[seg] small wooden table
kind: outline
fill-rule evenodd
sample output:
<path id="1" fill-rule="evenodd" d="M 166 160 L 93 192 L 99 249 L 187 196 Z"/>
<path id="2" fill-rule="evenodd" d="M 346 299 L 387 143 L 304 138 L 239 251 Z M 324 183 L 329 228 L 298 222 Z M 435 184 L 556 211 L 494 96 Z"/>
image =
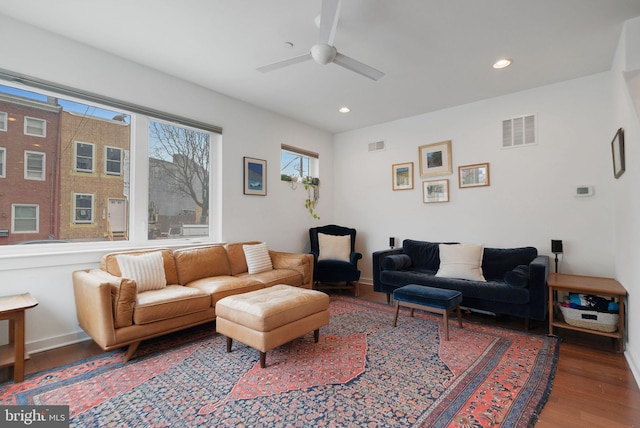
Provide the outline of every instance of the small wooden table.
<path id="1" fill-rule="evenodd" d="M 625 298 L 627 295 L 627 291 L 617 280 L 610 278 L 551 273 L 547 280 L 549 291 L 549 334 L 553 334 L 553 328 L 556 327 L 589 333 L 618 339 L 619 351 L 623 352 L 625 347 L 624 338 L 625 316 Z M 558 291 L 586 294 L 618 298 L 619 314 L 618 327 L 617 331 L 612 333 L 594 330 L 571 325 L 564 322 L 554 321 L 554 305 L 556 301 L 556 295 Z"/>
<path id="2" fill-rule="evenodd" d="M 24 294 L 0 297 L 0 320 L 9 320 L 9 344 L 4 346 L 0 347 L 0 367 L 14 366 L 14 379 L 16 383 L 24 381 L 24 365 L 25 359 L 28 359 L 28 355 L 25 351 L 25 310 L 37 306 L 39 302 L 29 293 Z"/>

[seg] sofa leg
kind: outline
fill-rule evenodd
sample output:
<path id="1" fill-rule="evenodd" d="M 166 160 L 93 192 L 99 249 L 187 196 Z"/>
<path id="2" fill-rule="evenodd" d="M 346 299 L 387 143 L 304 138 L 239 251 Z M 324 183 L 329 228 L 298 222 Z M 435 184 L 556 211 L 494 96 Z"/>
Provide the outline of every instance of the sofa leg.
<path id="1" fill-rule="evenodd" d="M 526 333 L 527 332 L 529 331 L 529 318 L 525 318 L 525 323 L 524 327 Z"/>
<path id="2" fill-rule="evenodd" d="M 386 296 L 387 304 L 390 304 L 391 302 L 391 294 L 387 293 Z"/>
<path id="3" fill-rule="evenodd" d="M 133 343 L 129 345 L 127 352 L 125 356 L 124 362 L 128 362 L 133 356 L 137 350 L 141 342 L 139 341 Z"/>

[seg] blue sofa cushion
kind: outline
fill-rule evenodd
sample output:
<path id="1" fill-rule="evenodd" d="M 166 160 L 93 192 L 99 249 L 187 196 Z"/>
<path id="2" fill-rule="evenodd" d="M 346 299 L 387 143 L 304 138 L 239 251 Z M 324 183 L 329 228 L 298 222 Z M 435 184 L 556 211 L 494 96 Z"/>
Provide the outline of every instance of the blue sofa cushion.
<path id="1" fill-rule="evenodd" d="M 395 255 L 390 255 L 383 258 L 382 261 L 381 266 L 383 270 L 400 270 L 405 269 L 411 267 L 411 259 L 408 255 L 404 254 L 393 254 Z"/>
<path id="2" fill-rule="evenodd" d="M 412 266 L 418 269 L 423 269 L 437 271 L 439 268 L 440 263 L 439 250 L 439 243 L 411 240 L 407 239 L 403 241 L 403 251 L 411 258 Z M 446 243 L 449 244 L 456 244 L 454 243 Z"/>
<path id="3" fill-rule="evenodd" d="M 502 281 L 504 280 L 504 276 L 507 272 L 511 271 L 520 265 L 528 265 L 538 256 L 536 247 L 505 248 L 507 249 L 497 248 L 486 248 L 485 246 L 484 250 L 482 268 L 484 277 L 488 280 L 492 279 Z"/>
<path id="4" fill-rule="evenodd" d="M 519 265 L 512 270 L 505 273 L 504 277 L 504 281 L 510 286 L 520 288 L 524 288 L 528 286 L 529 282 L 529 265 Z"/>
<path id="5" fill-rule="evenodd" d="M 462 302 L 463 298 L 461 293 L 455 290 L 443 289 L 414 284 L 410 284 L 394 290 L 393 295 L 394 300 L 448 310 L 456 306 Z"/>

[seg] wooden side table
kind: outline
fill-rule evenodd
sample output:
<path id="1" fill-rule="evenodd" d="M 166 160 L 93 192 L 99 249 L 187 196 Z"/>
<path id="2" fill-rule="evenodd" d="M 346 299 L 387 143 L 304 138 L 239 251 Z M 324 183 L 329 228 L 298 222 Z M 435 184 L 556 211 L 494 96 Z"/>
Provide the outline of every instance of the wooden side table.
<path id="1" fill-rule="evenodd" d="M 549 334 L 553 334 L 553 328 L 556 327 L 589 333 L 618 339 L 619 351 L 623 353 L 625 345 L 624 340 L 625 316 L 625 299 L 627 295 L 627 291 L 617 280 L 610 278 L 551 273 L 547 280 L 549 291 Z M 567 324 L 567 323 L 554 320 L 554 306 L 557 299 L 557 291 L 596 295 L 606 297 L 613 297 L 618 300 L 619 312 L 618 328 L 616 332 L 609 333 L 580 327 Z"/>
<path id="2" fill-rule="evenodd" d="M 4 346 L 0 347 L 0 367 L 14 366 L 14 379 L 16 383 L 24 381 L 24 363 L 28 355 L 25 351 L 25 310 L 37 306 L 39 302 L 29 293 L 24 294 L 0 297 L 0 320 L 9 320 L 9 344 Z"/>

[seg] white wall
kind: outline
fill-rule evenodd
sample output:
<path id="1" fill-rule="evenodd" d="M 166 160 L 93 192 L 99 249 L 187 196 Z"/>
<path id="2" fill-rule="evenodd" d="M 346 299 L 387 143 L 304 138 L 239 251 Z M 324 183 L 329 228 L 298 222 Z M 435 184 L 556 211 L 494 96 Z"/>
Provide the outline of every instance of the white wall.
<path id="1" fill-rule="evenodd" d="M 0 14 L 0 39 L 15 41 L 4 45 L 0 67 L 18 73 L 224 127 L 222 145 L 222 239 L 228 242 L 259 240 L 267 242 L 271 249 L 299 252 L 308 250 L 308 228 L 320 223 L 308 215 L 304 208 L 305 193 L 301 188 L 294 191 L 279 180 L 280 143 L 301 147 L 319 153 L 323 196 L 332 193 L 332 136 L 328 133 L 191 84 L 4 17 Z M 32 351 L 57 346 L 86 337 L 77 326 L 71 280 L 72 270 L 97 266 L 100 255 L 106 251 L 97 250 L 70 254 L 0 257 L 0 296 L 30 291 L 41 304 L 27 312 L 26 346 Z M 243 155 L 267 160 L 267 197 L 243 195 Z M 323 221 L 331 221 L 332 208 L 331 199 L 321 197 L 318 210 Z M 6 336 L 5 321 L 1 326 L 0 343 Z"/>
<path id="2" fill-rule="evenodd" d="M 371 252 L 388 247 L 389 236 L 422 240 L 479 243 L 493 247 L 535 246 L 543 254 L 550 254 L 550 239 L 563 239 L 564 251 L 560 266 L 560 272 L 610 277 L 614 275 L 613 217 L 614 183 L 609 142 L 616 131 L 612 125 L 611 73 L 603 73 L 579 79 L 336 135 L 334 153 L 336 189 L 334 193 L 335 219 L 337 223 L 358 228 L 358 249 L 365 255 L 361 265 L 364 281 L 371 281 Z M 418 146 L 452 139 L 453 175 L 424 178 L 419 177 Z M 501 149 L 502 120 L 530 114 L 537 114 L 538 145 L 513 149 Z M 457 166 L 490 162 L 490 187 L 458 189 Z M 414 161 L 415 183 L 413 190 L 395 191 L 391 189 L 391 164 Z M 449 178 L 450 203 L 422 203 L 422 181 Z M 584 184 L 595 186 L 595 195 L 591 197 L 574 197 L 575 186 Z M 368 153 L 367 143 L 385 140 L 386 151 Z"/>
<path id="3" fill-rule="evenodd" d="M 628 338 L 626 355 L 637 382 L 640 383 L 640 317 L 636 308 L 640 307 L 640 263 L 640 221 L 640 194 L 637 189 L 640 178 L 640 121 L 640 111 L 635 109 L 640 107 L 640 17 L 626 22 L 620 41 L 612 69 L 614 80 L 614 127 L 624 127 L 625 133 L 626 172 L 614 183 L 614 212 L 615 275 L 618 280 L 629 292 L 627 312 Z"/>

